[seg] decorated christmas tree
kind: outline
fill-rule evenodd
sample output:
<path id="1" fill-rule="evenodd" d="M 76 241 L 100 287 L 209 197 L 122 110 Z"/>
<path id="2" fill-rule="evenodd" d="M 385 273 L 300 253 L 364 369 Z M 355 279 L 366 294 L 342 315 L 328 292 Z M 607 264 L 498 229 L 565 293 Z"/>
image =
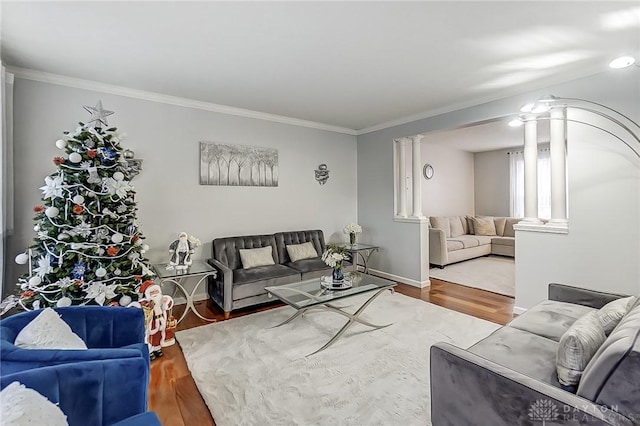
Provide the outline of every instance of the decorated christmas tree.
<path id="1" fill-rule="evenodd" d="M 149 248 L 143 241 L 136 219 L 135 191 L 130 182 L 134 170 L 129 165 L 120 144 L 123 137 L 115 127 L 108 128 L 106 117 L 114 113 L 103 109 L 99 101 L 95 107 L 83 107 L 92 114 L 88 124 L 80 123 L 74 132 L 65 132 L 65 137 L 54 143 L 67 154 L 52 159 L 58 170 L 46 177 L 42 192 L 42 204 L 34 207 L 36 236 L 34 244 L 25 252 L 15 257 L 18 264 L 29 264 L 29 273 L 19 279 L 20 293 L 16 302 L 28 309 L 86 304 L 119 304 L 125 306 L 138 299 L 137 288 L 143 281 L 154 276 L 143 255 Z"/>

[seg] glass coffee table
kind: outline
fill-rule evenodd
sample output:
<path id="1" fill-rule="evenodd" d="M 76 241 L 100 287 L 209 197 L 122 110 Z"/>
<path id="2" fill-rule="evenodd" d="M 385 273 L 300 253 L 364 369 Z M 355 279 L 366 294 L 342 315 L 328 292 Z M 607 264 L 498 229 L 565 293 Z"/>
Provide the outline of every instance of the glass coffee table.
<path id="1" fill-rule="evenodd" d="M 380 325 L 373 324 L 358 317 L 380 294 L 387 290 L 394 292 L 395 282 L 366 274 L 354 274 L 350 277 L 354 280 L 351 288 L 338 290 L 322 287 L 321 278 L 317 278 L 296 283 L 278 286 L 266 287 L 269 297 L 275 297 L 297 310 L 290 318 L 274 327 L 281 326 L 290 322 L 307 311 L 314 309 L 332 311 L 348 318 L 347 323 L 322 347 L 307 356 L 313 355 L 329 347 L 355 322 L 377 329 L 386 327 L 392 324 Z M 334 305 L 337 301 L 366 293 L 372 295 L 352 314 L 345 311 L 343 307 Z"/>

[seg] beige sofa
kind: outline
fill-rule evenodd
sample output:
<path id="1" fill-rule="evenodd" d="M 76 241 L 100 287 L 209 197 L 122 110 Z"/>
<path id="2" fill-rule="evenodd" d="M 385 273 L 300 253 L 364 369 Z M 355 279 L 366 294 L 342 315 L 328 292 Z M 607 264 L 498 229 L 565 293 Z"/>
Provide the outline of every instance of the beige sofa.
<path id="1" fill-rule="evenodd" d="M 513 226 L 522 219 L 503 217 L 475 216 L 431 216 L 429 220 L 429 263 L 443 268 L 445 265 L 491 254 L 515 257 L 515 232 Z"/>

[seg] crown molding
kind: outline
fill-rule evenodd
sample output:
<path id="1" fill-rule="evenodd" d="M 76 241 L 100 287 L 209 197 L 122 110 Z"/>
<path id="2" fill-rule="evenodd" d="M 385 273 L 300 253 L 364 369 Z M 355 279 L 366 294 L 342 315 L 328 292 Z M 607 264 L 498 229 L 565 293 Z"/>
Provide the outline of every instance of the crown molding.
<path id="1" fill-rule="evenodd" d="M 233 107 L 185 98 L 103 83 L 23 68 L 7 66 L 7 71 L 14 74 L 18 78 L 82 89 L 132 98 L 178 106 L 255 119 L 280 123 L 290 125 L 315 129 L 356 136 L 357 132 L 353 129 L 273 114 Z"/>
<path id="2" fill-rule="evenodd" d="M 551 84 L 543 82 L 534 87 L 530 87 L 524 90 L 520 87 L 516 86 L 510 90 L 506 90 L 495 95 L 475 98 L 466 101 L 448 105 L 440 108 L 433 109 L 412 115 L 403 117 L 393 120 L 357 130 L 357 136 L 413 122 L 464 109 L 507 98 L 508 97 L 522 95 L 562 84 L 582 78 L 584 78 L 604 72 L 600 67 L 590 67 L 590 68 L 569 74 L 562 81 Z"/>

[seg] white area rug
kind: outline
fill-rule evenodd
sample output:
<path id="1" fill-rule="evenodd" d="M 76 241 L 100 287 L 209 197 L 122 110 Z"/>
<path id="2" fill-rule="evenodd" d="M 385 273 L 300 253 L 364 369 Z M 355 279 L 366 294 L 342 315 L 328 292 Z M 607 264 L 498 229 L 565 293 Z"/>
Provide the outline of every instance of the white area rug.
<path id="1" fill-rule="evenodd" d="M 513 297 L 515 297 L 515 262 L 513 258 L 498 256 L 491 256 L 477 258 L 445 266 L 445 269 L 435 268 L 431 268 L 428 274 L 432 277 L 453 283 L 484 290 Z"/>
<path id="2" fill-rule="evenodd" d="M 378 331 L 356 323 L 328 349 L 310 357 L 305 356 L 321 347 L 339 330 L 347 318 L 331 312 L 312 311 L 284 326 L 270 329 L 294 313 L 293 308 L 284 307 L 179 332 L 177 336 L 192 375 L 218 426 L 233 425 L 430 425 L 429 349 L 433 343 L 444 341 L 466 348 L 497 329 L 498 325 L 396 293 L 384 292 L 360 316 L 376 324 L 394 324 Z M 340 302 L 352 304 L 354 311 L 367 297 L 359 296 Z"/>

